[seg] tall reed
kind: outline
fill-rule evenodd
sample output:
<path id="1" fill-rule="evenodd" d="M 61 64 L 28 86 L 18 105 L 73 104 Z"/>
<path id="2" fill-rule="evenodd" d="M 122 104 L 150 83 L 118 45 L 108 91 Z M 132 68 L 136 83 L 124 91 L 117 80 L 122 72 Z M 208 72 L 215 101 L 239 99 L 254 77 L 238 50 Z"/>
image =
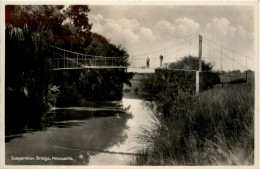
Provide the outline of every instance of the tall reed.
<path id="1" fill-rule="evenodd" d="M 254 162 L 254 94 L 249 86 L 243 85 L 224 88 L 214 89 L 201 93 L 197 96 L 183 93 L 172 99 L 165 94 L 165 98 L 160 97 L 160 100 L 157 100 L 158 107 L 154 114 L 154 122 L 152 127 L 147 127 L 143 129 L 143 134 L 139 136 L 140 141 L 144 142 L 147 146 L 142 151 L 144 155 L 136 158 L 135 165 L 252 165 Z"/>

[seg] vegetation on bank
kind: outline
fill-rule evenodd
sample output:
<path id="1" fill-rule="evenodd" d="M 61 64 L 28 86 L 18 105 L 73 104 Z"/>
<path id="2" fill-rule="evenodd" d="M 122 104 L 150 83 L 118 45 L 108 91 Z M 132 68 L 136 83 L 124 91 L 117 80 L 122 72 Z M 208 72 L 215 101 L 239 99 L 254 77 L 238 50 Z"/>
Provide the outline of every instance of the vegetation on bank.
<path id="1" fill-rule="evenodd" d="M 139 138 L 148 145 L 145 148 L 145 156 L 140 156 L 136 161 L 136 165 L 254 165 L 254 94 L 249 86 L 241 86 L 234 86 L 222 89 L 214 89 L 204 92 L 197 96 L 185 95 L 181 95 L 173 102 L 172 106 L 168 108 L 169 114 L 167 117 L 163 116 L 160 109 L 165 109 L 164 104 L 157 111 L 154 116 L 156 121 L 153 126 L 144 130 L 144 134 Z"/>
<path id="2" fill-rule="evenodd" d="M 76 106 L 87 100 L 119 100 L 122 96 L 123 83 L 129 84 L 128 79 L 131 77 L 123 70 L 79 70 L 61 71 L 59 72 L 51 71 L 55 64 L 55 60 L 50 45 L 76 52 L 107 57 L 118 57 L 125 58 L 122 64 L 128 66 L 128 54 L 124 48 L 114 45 L 101 35 L 91 32 L 92 24 L 89 23 L 88 16 L 90 9 L 87 5 L 73 5 L 69 6 L 57 5 L 7 5 L 5 8 L 5 53 L 5 103 L 6 133 L 12 130 L 10 128 L 17 126 L 21 128 L 41 127 L 40 123 L 42 114 L 45 113 L 50 106 Z"/>
<path id="3" fill-rule="evenodd" d="M 139 136 L 140 141 L 146 144 L 143 150 L 139 150 L 145 155 L 136 157 L 135 165 L 250 165 L 254 164 L 254 93 L 251 86 L 246 84 L 232 85 L 226 88 L 212 88 L 214 85 L 206 90 L 202 91 L 196 96 L 193 91 L 194 89 L 194 79 L 189 77 L 194 77 L 189 73 L 183 76 L 184 72 L 176 74 L 169 78 L 164 72 L 158 72 L 152 77 L 144 81 L 143 85 L 149 99 L 155 102 L 156 108 L 154 115 L 154 121 L 151 128 L 143 128 L 143 134 Z M 218 79 L 214 75 L 212 79 L 216 82 Z M 203 86 L 210 86 L 206 84 Z"/>
<path id="4" fill-rule="evenodd" d="M 143 79 L 142 84 L 143 89 L 146 94 L 145 95 L 146 98 L 152 100 L 164 100 L 165 96 L 166 96 L 165 102 L 169 101 L 168 97 L 171 99 L 173 99 L 179 95 L 180 93 L 184 93 L 195 94 L 196 72 L 194 71 L 183 71 L 186 70 L 198 70 L 199 64 L 199 58 L 191 56 L 188 56 L 176 62 L 174 62 L 169 65 L 169 69 L 157 69 L 153 75 L 149 76 L 149 78 Z M 214 87 L 214 85 L 220 83 L 220 79 L 217 73 L 212 72 L 213 67 L 210 63 L 206 63 L 202 60 L 202 72 L 200 72 L 200 91 L 209 89 Z M 169 102 L 169 106 L 173 103 Z"/>

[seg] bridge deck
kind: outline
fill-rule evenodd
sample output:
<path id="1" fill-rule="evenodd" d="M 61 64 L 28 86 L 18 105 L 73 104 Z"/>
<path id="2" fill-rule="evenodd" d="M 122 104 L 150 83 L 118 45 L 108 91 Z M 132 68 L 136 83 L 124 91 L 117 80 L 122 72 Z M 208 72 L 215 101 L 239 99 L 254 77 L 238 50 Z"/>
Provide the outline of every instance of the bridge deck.
<path id="1" fill-rule="evenodd" d="M 55 68 L 51 70 L 68 70 L 83 69 L 126 69 L 129 67 L 125 66 L 83 66 L 81 67 L 75 67 L 65 68 L 67 67 L 63 68 Z"/>

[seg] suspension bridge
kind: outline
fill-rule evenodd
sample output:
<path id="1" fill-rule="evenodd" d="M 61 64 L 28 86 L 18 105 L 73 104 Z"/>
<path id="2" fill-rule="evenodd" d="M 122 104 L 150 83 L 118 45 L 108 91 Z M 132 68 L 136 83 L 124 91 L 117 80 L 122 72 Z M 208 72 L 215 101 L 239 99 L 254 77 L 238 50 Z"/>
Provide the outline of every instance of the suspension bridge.
<path id="1" fill-rule="evenodd" d="M 59 70 L 80 69 L 106 69 L 123 68 L 123 69 L 127 68 L 126 61 L 127 61 L 127 57 L 111 57 L 97 56 L 84 54 L 71 51 L 53 46 L 50 46 L 54 55 L 54 63 L 55 67 L 51 70 Z"/>
<path id="2" fill-rule="evenodd" d="M 213 65 L 213 70 L 218 71 L 247 70 L 254 65 L 254 60 L 253 58 L 226 47 L 218 43 L 213 41 L 206 37 L 199 35 L 197 35 L 183 41 L 179 41 L 167 47 L 161 49 L 149 51 L 128 57 L 113 57 L 89 55 L 81 53 L 71 51 L 54 46 L 50 46 L 54 55 L 54 63 L 55 67 L 51 70 L 58 70 L 81 69 L 151 69 L 153 70 L 157 68 L 169 68 L 170 63 L 175 62 L 182 58 L 186 56 L 198 56 L 202 60 Z M 187 71 L 202 71 L 200 65 L 197 70 L 192 70 L 188 67 L 180 70 Z M 160 58 L 161 54 L 163 57 L 162 61 Z M 146 63 L 149 59 L 149 64 Z M 129 65 L 126 65 L 128 61 Z"/>

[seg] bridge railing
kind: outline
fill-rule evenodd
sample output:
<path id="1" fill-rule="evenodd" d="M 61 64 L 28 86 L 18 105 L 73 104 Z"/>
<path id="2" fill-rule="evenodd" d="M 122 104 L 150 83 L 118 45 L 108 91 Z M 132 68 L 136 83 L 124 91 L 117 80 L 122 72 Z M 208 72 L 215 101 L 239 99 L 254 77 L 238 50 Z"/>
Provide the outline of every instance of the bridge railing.
<path id="1" fill-rule="evenodd" d="M 95 57 L 93 58 L 79 58 L 77 61 L 82 64 L 86 66 L 126 66 L 125 63 L 126 58 L 125 60 L 125 58 L 113 57 Z"/>
<path id="2" fill-rule="evenodd" d="M 96 56 L 78 53 L 77 52 L 73 52 L 59 48 L 51 46 L 53 50 L 55 66 L 56 68 L 54 69 L 74 68 L 78 68 L 97 67 L 123 67 L 121 68 L 127 67 L 127 62 L 128 58 L 126 57 L 110 57 Z"/>

